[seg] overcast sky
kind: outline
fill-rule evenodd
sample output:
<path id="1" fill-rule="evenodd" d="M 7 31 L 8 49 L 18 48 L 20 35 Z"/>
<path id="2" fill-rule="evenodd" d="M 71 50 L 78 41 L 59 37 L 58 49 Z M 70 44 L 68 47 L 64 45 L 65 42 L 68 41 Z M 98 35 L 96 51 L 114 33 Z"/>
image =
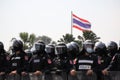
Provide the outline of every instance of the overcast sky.
<path id="1" fill-rule="evenodd" d="M 31 34 L 32 33 L 36 34 L 38 36 L 46 35 L 52 38 L 52 40 L 56 41 L 64 35 L 64 34 L 69 33 L 70 33 L 71 29 L 71 11 L 78 16 L 87 20 L 92 23 L 91 29 L 98 37 L 102 37 L 101 38 L 100 40 L 106 43 L 112 40 L 117 42 L 118 43 L 119 43 L 120 37 L 120 0 L 0 0 L 0 42 L 1 40 L 4 44 L 6 50 L 9 47 L 11 38 L 15 37 L 19 39 L 19 33 L 22 32 L 27 32 Z M 82 35 L 82 33 L 81 31 L 74 28 L 73 29 L 73 36 Z"/>

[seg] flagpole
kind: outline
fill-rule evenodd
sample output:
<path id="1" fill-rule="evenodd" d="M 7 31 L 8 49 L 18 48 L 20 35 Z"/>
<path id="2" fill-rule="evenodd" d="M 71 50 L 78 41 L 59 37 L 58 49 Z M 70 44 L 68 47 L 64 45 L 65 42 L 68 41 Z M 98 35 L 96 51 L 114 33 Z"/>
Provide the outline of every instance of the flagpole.
<path id="1" fill-rule="evenodd" d="M 72 14 L 73 14 L 71 10 L 71 36 L 73 34 L 73 30 L 72 29 L 73 25 L 73 21 Z"/>

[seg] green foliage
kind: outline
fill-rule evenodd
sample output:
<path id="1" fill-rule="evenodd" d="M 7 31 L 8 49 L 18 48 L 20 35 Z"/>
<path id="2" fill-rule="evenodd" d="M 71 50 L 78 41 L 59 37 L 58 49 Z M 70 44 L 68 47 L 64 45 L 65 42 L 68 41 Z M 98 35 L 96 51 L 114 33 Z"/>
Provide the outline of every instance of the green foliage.
<path id="1" fill-rule="evenodd" d="M 30 34 L 28 41 L 29 41 L 29 46 L 33 46 L 33 44 L 35 40 L 36 37 L 35 34 Z"/>
<path id="2" fill-rule="evenodd" d="M 41 39 L 46 45 L 50 43 L 52 39 L 50 37 L 46 36 L 42 35 L 44 36 L 41 36 Z"/>
<path id="3" fill-rule="evenodd" d="M 32 46 L 34 42 L 36 37 L 35 34 L 30 34 L 30 35 L 26 32 L 21 32 L 19 35 L 22 41 L 23 41 L 23 46 L 24 44 L 23 48 L 24 46 L 24 50 Z"/>
<path id="4" fill-rule="evenodd" d="M 26 43 L 28 40 L 28 33 L 26 32 L 21 32 L 20 35 L 19 35 L 23 42 Z"/>
<path id="5" fill-rule="evenodd" d="M 88 39 L 92 40 L 94 43 L 98 41 L 99 41 L 100 37 L 96 37 L 98 36 L 93 32 L 91 31 L 83 31 L 83 32 L 82 36 L 78 35 L 77 39 L 78 37 L 78 40 L 75 40 L 75 37 L 73 35 L 69 34 L 68 33 L 62 36 L 62 38 L 59 38 L 61 39 L 57 41 L 59 42 L 63 42 L 67 44 L 68 43 L 72 41 L 74 41 L 78 43 L 80 47 L 81 50 L 82 46 L 82 42 L 83 42 Z M 54 41 L 52 41 L 52 39 L 50 37 L 46 36 L 45 35 L 36 37 L 36 35 L 34 34 L 29 34 L 26 32 L 21 32 L 19 35 L 24 44 L 24 49 L 26 49 L 32 47 L 34 42 L 41 40 L 46 44 L 46 45 L 50 43 L 55 44 L 57 43 Z"/>
<path id="6" fill-rule="evenodd" d="M 83 36 L 84 40 L 88 40 L 88 39 L 93 41 L 94 43 L 98 41 L 99 41 L 100 37 L 97 37 L 97 36 L 94 32 L 90 31 L 83 31 Z"/>
<path id="7" fill-rule="evenodd" d="M 61 39 L 57 41 L 60 42 L 68 43 L 75 40 L 75 37 L 74 39 L 73 35 L 66 33 L 68 34 L 61 36 L 64 38 L 59 38 Z"/>
<path id="8" fill-rule="evenodd" d="M 66 34 L 61 37 L 63 38 L 59 38 L 61 39 L 57 41 L 60 42 L 68 43 L 72 41 L 74 41 L 78 43 L 81 51 L 82 47 L 82 43 L 86 40 L 88 40 L 88 39 L 93 41 L 94 43 L 98 41 L 99 41 L 100 37 L 97 37 L 97 36 L 94 32 L 90 31 L 83 31 L 83 33 L 81 37 L 80 34 L 77 38 L 79 39 L 77 40 L 74 39 L 76 38 L 72 36 L 74 35 L 68 34 Z"/>

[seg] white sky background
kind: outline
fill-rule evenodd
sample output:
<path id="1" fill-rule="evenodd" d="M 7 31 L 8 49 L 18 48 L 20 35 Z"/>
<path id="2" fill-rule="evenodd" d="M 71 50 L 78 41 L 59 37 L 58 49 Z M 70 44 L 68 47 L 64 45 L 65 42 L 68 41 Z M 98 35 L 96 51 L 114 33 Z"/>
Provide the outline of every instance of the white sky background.
<path id="1" fill-rule="evenodd" d="M 10 44 L 10 40 L 14 37 L 19 39 L 19 34 L 20 32 L 24 32 L 33 33 L 39 36 L 45 35 L 52 38 L 52 40 L 56 41 L 58 40 L 64 35 L 71 32 L 71 11 L 78 16 L 91 22 L 92 26 L 91 30 L 99 37 L 101 37 L 101 39 L 100 40 L 106 43 L 112 40 L 117 41 L 115 42 L 119 43 L 120 37 L 120 0 L 0 0 L 0 41 L 2 41 L 4 43 L 5 47 L 7 50 Z M 73 34 L 75 37 L 79 35 L 82 35 L 82 32 L 74 28 L 73 29 Z"/>

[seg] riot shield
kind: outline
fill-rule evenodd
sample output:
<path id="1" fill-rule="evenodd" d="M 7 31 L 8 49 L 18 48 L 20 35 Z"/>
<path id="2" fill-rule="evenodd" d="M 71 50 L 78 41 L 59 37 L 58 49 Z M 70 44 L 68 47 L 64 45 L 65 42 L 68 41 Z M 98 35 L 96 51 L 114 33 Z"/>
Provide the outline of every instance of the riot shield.
<path id="1" fill-rule="evenodd" d="M 78 80 L 77 75 L 73 76 L 72 77 L 69 73 L 68 76 L 68 80 Z"/>
<path id="2" fill-rule="evenodd" d="M 104 80 L 120 80 L 120 71 L 110 71 L 108 75 L 106 76 L 108 77 L 104 76 Z"/>
<path id="3" fill-rule="evenodd" d="M 44 80 L 44 76 L 43 75 L 39 75 L 39 76 L 32 74 L 34 73 L 29 73 L 30 80 Z"/>
<path id="4" fill-rule="evenodd" d="M 88 75 L 90 76 L 86 75 L 86 71 L 77 71 L 77 75 L 75 76 L 68 75 L 68 80 L 97 80 L 96 74 L 94 72 L 93 75 Z"/>
<path id="5" fill-rule="evenodd" d="M 5 75 L 0 75 L 0 80 L 5 80 Z"/>
<path id="6" fill-rule="evenodd" d="M 21 76 L 21 80 L 30 80 L 29 74 L 28 74 L 24 76 Z"/>
<path id="7" fill-rule="evenodd" d="M 66 72 L 61 72 L 59 73 L 53 73 L 45 74 L 45 80 L 67 80 L 67 76 Z"/>
<path id="8" fill-rule="evenodd" d="M 8 75 L 6 76 L 6 80 L 20 80 L 20 75 L 18 74 L 14 75 Z"/>

